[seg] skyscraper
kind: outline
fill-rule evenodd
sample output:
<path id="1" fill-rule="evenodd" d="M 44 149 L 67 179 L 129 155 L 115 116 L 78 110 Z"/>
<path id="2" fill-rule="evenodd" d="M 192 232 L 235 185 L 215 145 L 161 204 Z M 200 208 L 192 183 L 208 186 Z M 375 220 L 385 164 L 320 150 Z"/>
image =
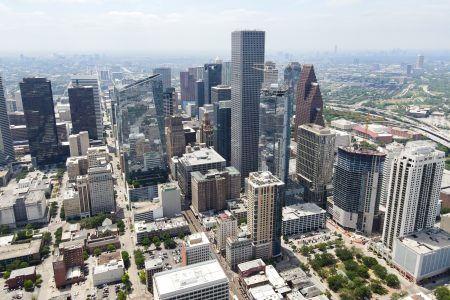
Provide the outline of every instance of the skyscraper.
<path id="1" fill-rule="evenodd" d="M 171 88 L 171 68 L 165 67 L 160 67 L 158 68 L 154 68 L 153 71 L 153 75 L 158 74 L 160 74 L 160 80 L 162 80 L 163 87 L 163 91 L 166 91 L 167 88 Z"/>
<path id="2" fill-rule="evenodd" d="M 401 144 L 395 142 L 387 145 L 386 146 L 387 153 L 385 159 L 383 170 L 383 178 L 381 195 L 380 200 L 380 205 L 386 207 L 387 203 L 387 199 L 389 182 L 393 159 L 397 157 L 401 152 L 404 148 L 405 147 Z"/>
<path id="3" fill-rule="evenodd" d="M 227 62 L 222 62 L 222 84 L 227 85 L 231 85 L 231 62 L 229 61 L 225 61 Z"/>
<path id="4" fill-rule="evenodd" d="M 224 100 L 213 104 L 214 106 L 214 148 L 226 161 L 228 166 L 230 165 L 231 155 L 231 100 Z"/>
<path id="5" fill-rule="evenodd" d="M 202 79 L 195 81 L 195 98 L 197 109 L 197 117 L 198 115 L 198 111 L 205 103 L 205 96 L 204 92 L 205 92 L 204 86 L 205 86 L 203 79 Z"/>
<path id="6" fill-rule="evenodd" d="M 274 175 L 287 184 L 289 170 L 290 136 L 290 122 L 292 114 L 292 100 L 289 88 L 286 86 L 280 86 L 266 86 L 261 90 L 259 117 L 259 164 L 259 171 L 269 171 Z"/>
<path id="7" fill-rule="evenodd" d="M 323 111 L 323 102 L 319 86 L 314 71 L 313 65 L 303 65 L 300 78 L 297 85 L 295 129 L 295 139 L 298 135 L 297 132 L 300 125 L 312 123 L 322 126 L 324 126 L 324 122 L 322 113 Z"/>
<path id="8" fill-rule="evenodd" d="M 419 54 L 417 58 L 416 67 L 418 69 L 422 69 L 424 64 L 424 55 L 420 54 Z"/>
<path id="9" fill-rule="evenodd" d="M 323 206 L 327 195 L 326 191 L 327 187 L 332 181 L 335 140 L 335 135 L 330 129 L 314 124 L 306 124 L 300 126 L 298 130 L 297 143 L 297 152 L 296 171 L 299 181 L 304 187 L 304 200 L 308 202 L 313 202 Z"/>
<path id="10" fill-rule="evenodd" d="M 231 165 L 237 168 L 241 174 L 241 184 L 243 184 L 243 179 L 248 177 L 249 173 L 258 170 L 258 147 L 259 125 L 259 103 L 260 91 L 263 80 L 263 72 L 255 68 L 264 64 L 265 48 L 265 31 L 236 31 L 232 32 L 232 50 L 231 107 L 232 129 L 231 128 L 232 142 Z"/>
<path id="11" fill-rule="evenodd" d="M 31 156 L 35 161 L 37 165 L 43 165 L 57 163 L 61 161 L 59 149 L 52 93 L 51 82 L 44 78 L 24 78 L 20 84 L 24 113 L 26 119 L 28 138 Z"/>
<path id="12" fill-rule="evenodd" d="M 386 211 L 382 239 L 385 246 L 391 249 L 396 238 L 404 236 L 420 230 L 433 227 L 435 222 L 444 167 L 444 160 L 445 154 L 423 141 L 416 141 L 408 143 L 403 151 L 391 161 L 391 170 L 389 176 L 389 180 Z"/>
<path id="13" fill-rule="evenodd" d="M 284 83 L 289 86 L 292 90 L 292 95 L 293 99 L 298 99 L 296 98 L 297 90 L 297 84 L 300 77 L 301 71 L 301 67 L 300 63 L 296 62 L 291 62 L 286 65 L 286 66 L 284 70 Z"/>
<path id="14" fill-rule="evenodd" d="M 195 99 L 195 81 L 194 75 L 191 74 L 187 71 L 182 71 L 184 72 L 180 72 L 180 85 L 181 101 L 194 101 Z"/>
<path id="15" fill-rule="evenodd" d="M 167 88 L 163 93 L 163 100 L 164 114 L 166 117 L 169 116 L 174 115 L 177 109 L 177 106 L 175 92 L 175 88 Z"/>
<path id="16" fill-rule="evenodd" d="M 266 170 L 265 172 L 251 172 L 246 180 L 246 193 L 248 202 L 247 221 L 248 230 L 255 246 L 255 258 L 269 259 L 281 255 L 281 234 L 282 208 L 284 204 L 284 183 Z"/>
<path id="17" fill-rule="evenodd" d="M 263 84 L 266 86 L 271 86 L 269 85 L 274 84 L 278 83 L 278 70 L 275 63 L 271 61 L 266 61 L 264 65 L 264 80 Z"/>
<path id="18" fill-rule="evenodd" d="M 3 87 L 2 77 L 0 73 L 0 165 L 4 165 L 10 162 L 15 160 L 15 156 L 10 128 L 10 125 L 7 112 L 6 103 Z"/>
<path id="19" fill-rule="evenodd" d="M 96 75 L 73 75 L 72 78 L 72 86 L 78 85 L 76 86 L 93 87 L 94 102 L 95 112 L 96 124 L 96 128 L 97 134 L 96 132 L 97 139 L 103 139 L 103 119 L 100 100 L 99 88 L 98 79 Z M 90 136 L 92 131 L 96 131 L 91 129 L 89 132 Z"/>
<path id="20" fill-rule="evenodd" d="M 212 147 L 214 142 L 214 133 L 213 126 L 210 119 L 208 112 L 204 113 L 202 121 L 200 127 L 200 143 L 205 143 L 207 147 Z"/>
<path id="21" fill-rule="evenodd" d="M 333 212 L 333 218 L 337 223 L 343 227 L 363 232 L 369 235 L 372 233 L 375 219 L 378 216 L 383 173 L 383 163 L 385 158 L 385 154 L 379 152 L 367 150 L 359 150 L 348 147 L 343 147 L 338 149 L 337 164 L 335 168 L 333 201 L 334 199 Z"/>
<path id="22" fill-rule="evenodd" d="M 217 103 L 217 102 L 225 100 L 231 100 L 231 87 L 226 85 L 217 85 L 219 86 L 212 87 L 211 90 L 211 104 Z"/>
<path id="23" fill-rule="evenodd" d="M 184 129 L 183 128 L 182 117 L 178 115 L 173 116 L 169 116 L 166 120 L 166 129 L 167 151 L 167 155 L 169 159 L 175 156 L 181 157 L 184 152 L 185 154 L 185 146 L 186 146 Z"/>
<path id="24" fill-rule="evenodd" d="M 205 99 L 204 102 L 206 104 L 211 104 L 211 88 L 215 86 L 220 85 L 222 81 L 222 64 L 220 63 L 212 63 L 208 64 L 204 64 L 204 88 L 205 89 L 204 94 Z"/>
<path id="25" fill-rule="evenodd" d="M 97 131 L 96 122 L 97 118 L 96 113 L 94 98 L 94 94 L 93 87 L 87 87 L 76 85 L 68 89 L 68 93 L 70 106 L 70 110 L 72 123 L 72 133 L 76 134 L 83 131 L 87 131 L 90 139 L 101 139 L 103 135 L 99 136 Z"/>

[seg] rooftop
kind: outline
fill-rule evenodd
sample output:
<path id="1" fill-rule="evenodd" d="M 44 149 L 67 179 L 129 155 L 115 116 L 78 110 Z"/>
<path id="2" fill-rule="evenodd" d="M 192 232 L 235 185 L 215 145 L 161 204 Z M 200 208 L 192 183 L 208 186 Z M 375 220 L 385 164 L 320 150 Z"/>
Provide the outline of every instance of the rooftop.
<path id="1" fill-rule="evenodd" d="M 182 158 L 180 158 L 180 163 L 191 166 L 215 163 L 222 163 L 225 165 L 226 161 L 223 157 L 218 154 L 213 148 L 195 146 L 193 147 L 187 147 L 187 153 L 183 154 Z"/>
<path id="2" fill-rule="evenodd" d="M 282 217 L 283 221 L 297 219 L 301 217 L 302 217 L 324 213 L 326 213 L 326 211 L 315 204 L 313 203 L 305 203 L 301 204 L 297 204 L 283 207 L 282 212 Z"/>
<path id="3" fill-rule="evenodd" d="M 250 294 L 252 299 L 257 300 L 277 300 L 281 299 L 279 295 L 277 294 L 271 286 L 267 284 L 268 285 L 264 285 L 248 289 L 248 293 Z"/>
<path id="4" fill-rule="evenodd" d="M 15 258 L 29 255 L 33 255 L 39 253 L 42 241 L 41 239 L 37 239 L 35 240 L 31 240 L 31 243 L 16 244 L 5 246 L 0 247 L 0 260 L 14 259 Z"/>
<path id="5" fill-rule="evenodd" d="M 156 289 L 160 296 L 168 296 L 171 294 L 180 294 L 184 291 L 188 291 L 197 288 L 210 286 L 214 283 L 227 283 L 228 281 L 227 277 L 220 265 L 216 260 L 212 260 L 203 262 L 175 269 L 157 273 L 153 276 Z"/>
<path id="6" fill-rule="evenodd" d="M 262 259 L 258 259 L 254 260 L 242 263 L 238 265 L 238 268 L 240 272 L 244 272 L 254 268 L 263 267 L 267 266 L 266 265 Z"/>
<path id="7" fill-rule="evenodd" d="M 31 267 L 22 268 L 22 269 L 13 270 L 10 275 L 10 278 L 14 278 L 19 276 L 23 276 L 33 274 L 36 272 L 36 268 L 35 266 L 31 266 Z"/>
<path id="8" fill-rule="evenodd" d="M 402 244 L 409 248 L 413 251 L 419 254 L 428 254 L 441 249 L 446 248 L 450 248 L 450 234 L 444 231 L 437 228 L 432 229 L 424 230 L 398 239 Z"/>
<path id="9" fill-rule="evenodd" d="M 268 171 L 264 171 L 260 172 L 251 172 L 248 178 L 248 182 L 258 186 L 274 185 L 284 185 L 284 183 L 270 172 Z"/>
<path id="10" fill-rule="evenodd" d="M 119 251 L 115 251 L 115 252 L 108 253 L 104 253 L 99 256 L 97 260 L 97 264 L 100 265 L 104 265 L 109 263 L 112 261 L 120 261 L 121 259 L 121 255 Z"/>
<path id="11" fill-rule="evenodd" d="M 135 225 L 134 223 L 136 233 L 145 232 L 150 232 L 163 229 L 162 230 L 166 229 L 173 228 L 188 226 L 188 222 L 181 216 L 179 217 L 168 219 L 158 220 L 154 222 L 144 223 L 146 222 L 135 222 Z"/>
<path id="12" fill-rule="evenodd" d="M 196 233 L 189 235 L 186 239 L 186 243 L 188 247 L 195 247 L 203 245 L 208 245 L 210 244 L 208 239 L 205 233 L 203 232 L 198 232 L 200 233 Z"/>
<path id="13" fill-rule="evenodd" d="M 164 264 L 162 260 L 163 259 L 157 258 L 153 259 L 147 260 L 145 262 L 145 268 L 146 270 L 150 270 L 159 268 L 163 268 L 164 266 Z"/>

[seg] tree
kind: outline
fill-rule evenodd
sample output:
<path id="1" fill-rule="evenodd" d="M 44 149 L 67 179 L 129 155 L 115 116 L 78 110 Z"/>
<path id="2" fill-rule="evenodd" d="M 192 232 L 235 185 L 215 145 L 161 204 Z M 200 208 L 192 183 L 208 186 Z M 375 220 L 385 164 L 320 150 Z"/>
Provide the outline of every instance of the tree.
<path id="1" fill-rule="evenodd" d="M 344 276 L 340 275 L 333 275 L 335 276 L 330 276 L 327 280 L 329 286 L 331 290 L 332 290 L 335 292 L 345 287 L 348 281 Z"/>
<path id="2" fill-rule="evenodd" d="M 30 280 L 28 279 L 24 281 L 23 285 L 26 291 L 32 291 L 34 286 L 33 282 Z"/>
<path id="3" fill-rule="evenodd" d="M 135 250 L 134 253 L 134 257 L 135 263 L 138 269 L 140 269 L 144 268 L 145 260 L 145 258 L 141 250 Z"/>
<path id="4" fill-rule="evenodd" d="M 358 264 L 358 263 L 353 260 L 346 260 L 348 261 L 344 261 L 344 265 L 346 270 L 351 271 L 355 271 L 357 270 L 359 265 Z"/>
<path id="5" fill-rule="evenodd" d="M 373 293 L 380 295 L 384 295 L 388 293 L 387 289 L 385 288 L 384 287 L 379 280 L 375 280 L 370 283 L 370 288 Z"/>
<path id="6" fill-rule="evenodd" d="M 44 232 L 42 235 L 42 239 L 45 244 L 50 245 L 52 241 L 52 236 L 50 232 Z"/>
<path id="7" fill-rule="evenodd" d="M 362 264 L 360 265 L 359 265 L 356 271 L 358 275 L 359 276 L 363 278 L 368 278 L 370 277 L 368 272 L 368 268 L 364 265 Z"/>
<path id="8" fill-rule="evenodd" d="M 8 279 L 10 276 L 10 271 L 5 271 L 3 274 L 3 278 L 6 279 Z"/>
<path id="9" fill-rule="evenodd" d="M 65 220 L 65 213 L 64 204 L 61 208 L 60 212 L 60 216 L 61 220 Z"/>
<path id="10" fill-rule="evenodd" d="M 154 243 L 155 247 L 158 249 L 160 249 L 161 243 L 162 242 L 157 241 L 159 242 Z"/>
<path id="11" fill-rule="evenodd" d="M 129 253 L 126 251 L 122 251 L 121 253 L 122 259 L 124 263 L 125 268 L 127 268 L 128 269 L 130 265 Z"/>
<path id="12" fill-rule="evenodd" d="M 174 240 L 169 238 L 170 239 L 165 239 L 164 241 L 164 245 L 165 249 L 172 249 L 176 248 L 176 244 Z"/>
<path id="13" fill-rule="evenodd" d="M 390 287 L 394 288 L 398 288 L 400 286 L 400 282 L 398 278 L 395 274 L 388 274 L 387 276 L 386 274 L 385 280 L 386 284 Z"/>
<path id="14" fill-rule="evenodd" d="M 337 257 L 342 261 L 344 261 L 349 260 L 353 258 L 353 255 L 351 251 L 346 248 L 342 247 L 344 248 L 337 248 L 335 252 Z"/>
<path id="15" fill-rule="evenodd" d="M 362 286 L 355 288 L 353 292 L 356 299 L 360 299 L 362 300 L 367 299 L 371 299 L 372 295 L 372 293 L 370 289 L 366 286 Z"/>
<path id="16" fill-rule="evenodd" d="M 87 260 L 89 257 L 89 255 L 87 251 L 85 250 L 83 250 L 83 260 Z"/>
<path id="17" fill-rule="evenodd" d="M 363 259 L 362 260 L 363 264 L 369 268 L 371 268 L 376 265 L 378 264 L 378 262 L 375 258 L 366 256 L 365 256 L 361 258 Z"/>
<path id="18" fill-rule="evenodd" d="M 10 230 L 8 226 L 6 225 L 1 225 L 0 228 L 0 235 L 6 235 L 10 233 Z"/>
<path id="19" fill-rule="evenodd" d="M 102 252 L 100 248 L 95 248 L 94 251 L 94 255 L 97 256 L 101 255 Z"/>
<path id="20" fill-rule="evenodd" d="M 24 261 L 19 264 L 19 268 L 26 268 L 30 265 L 26 262 Z"/>
<path id="21" fill-rule="evenodd" d="M 112 252 L 116 250 L 116 247 L 113 245 L 108 245 L 106 248 L 106 249 L 108 252 Z"/>
<path id="22" fill-rule="evenodd" d="M 317 249 L 318 249 L 323 252 L 325 252 L 327 249 L 327 244 L 325 243 L 321 243 L 317 245 Z"/>
<path id="23" fill-rule="evenodd" d="M 128 273 L 125 273 L 123 276 L 122 274 L 121 281 L 123 284 L 127 284 L 129 281 L 129 277 Z"/>
<path id="24" fill-rule="evenodd" d="M 16 232 L 16 239 L 19 240 L 23 240 L 27 238 L 27 232 L 24 230 L 20 230 Z"/>
<path id="25" fill-rule="evenodd" d="M 123 291 L 119 291 L 117 294 L 117 298 L 115 299 L 120 300 L 126 300 L 126 295 Z"/>
<path id="26" fill-rule="evenodd" d="M 146 277 L 145 272 L 146 271 L 142 270 L 139 272 L 139 276 L 141 283 L 145 283 L 146 281 Z"/>
<path id="27" fill-rule="evenodd" d="M 436 295 L 437 300 L 449 300 L 450 298 L 450 291 L 447 287 L 443 286 L 441 286 L 437 288 L 436 289 L 434 292 L 435 297 Z"/>
<path id="28" fill-rule="evenodd" d="M 123 221 L 124 220 L 120 220 L 120 218 L 117 222 L 117 226 L 119 230 L 120 233 L 124 233 L 125 231 L 125 225 Z"/>
<path id="29" fill-rule="evenodd" d="M 304 256 L 309 256 L 312 251 L 312 248 L 305 245 L 303 245 L 300 249 L 300 253 Z"/>
<path id="30" fill-rule="evenodd" d="M 372 268 L 374 272 L 377 277 L 384 280 L 387 274 L 387 271 L 385 267 L 379 264 L 376 265 L 372 267 Z"/>
<path id="31" fill-rule="evenodd" d="M 151 244 L 151 242 L 149 238 L 148 237 L 144 237 L 141 243 L 142 243 L 143 246 L 150 246 Z"/>

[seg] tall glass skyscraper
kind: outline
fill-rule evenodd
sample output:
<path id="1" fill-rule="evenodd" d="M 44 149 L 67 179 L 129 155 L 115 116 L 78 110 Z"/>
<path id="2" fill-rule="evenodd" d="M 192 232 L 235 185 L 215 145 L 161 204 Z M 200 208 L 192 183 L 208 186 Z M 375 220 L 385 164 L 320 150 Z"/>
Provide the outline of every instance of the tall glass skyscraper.
<path id="1" fill-rule="evenodd" d="M 94 91 L 93 87 L 87 87 L 76 85 L 68 89 L 68 93 L 70 106 L 70 110 L 72 122 L 72 133 L 76 134 L 83 131 L 88 131 L 89 137 L 91 139 L 102 139 L 102 136 L 98 136 L 98 130 L 97 132 L 96 122 L 97 118 L 96 113 L 94 97 Z"/>
<path id="2" fill-rule="evenodd" d="M 166 170 L 167 166 L 165 137 L 164 132 L 164 108 L 162 82 L 157 74 L 146 78 L 125 86 L 115 86 L 114 91 L 116 102 L 116 132 L 119 150 L 123 156 L 124 166 L 126 174 L 140 173 L 155 169 Z"/>
<path id="3" fill-rule="evenodd" d="M 0 74 L 0 165 L 4 165 L 11 161 L 15 160 L 15 155 L 12 140 L 9 121 L 7 113 L 6 102 L 4 93 L 2 80 L 2 76 Z"/>
<path id="4" fill-rule="evenodd" d="M 21 91 L 24 113 L 26 121 L 29 144 L 31 156 L 37 165 L 44 165 L 62 162 L 60 155 L 54 109 L 53 98 L 51 86 L 51 82 L 45 78 L 24 78 L 19 85 Z"/>
<path id="5" fill-rule="evenodd" d="M 260 102 L 259 119 L 259 166 L 259 171 L 269 171 L 274 175 L 287 184 L 289 170 L 290 122 L 292 115 L 292 99 L 290 89 L 285 86 L 272 85 L 263 88 L 261 92 Z"/>
<path id="6" fill-rule="evenodd" d="M 259 126 L 259 100 L 261 87 L 263 80 L 263 72 L 257 69 L 264 65 L 265 47 L 265 31 L 236 31 L 232 32 L 232 48 L 231 109 L 232 126 L 231 130 L 232 142 L 231 165 L 237 168 L 241 174 L 241 184 L 244 185 L 244 179 L 252 172 L 258 170 L 258 148 Z"/>
<path id="7" fill-rule="evenodd" d="M 153 69 L 153 75 L 160 74 L 160 78 L 159 78 L 162 82 L 163 87 L 163 92 L 166 91 L 167 88 L 171 88 L 171 68 L 165 67 L 161 67 Z"/>
<path id="8" fill-rule="evenodd" d="M 227 165 L 231 164 L 230 163 L 231 155 L 231 100 L 222 100 L 224 101 L 219 101 L 213 104 L 214 106 L 214 149 L 227 161 Z"/>
<path id="9" fill-rule="evenodd" d="M 211 63 L 209 64 L 205 64 L 204 67 L 204 96 L 205 98 L 204 103 L 211 104 L 211 88 L 215 86 L 220 85 L 222 81 L 222 64 L 218 63 Z"/>

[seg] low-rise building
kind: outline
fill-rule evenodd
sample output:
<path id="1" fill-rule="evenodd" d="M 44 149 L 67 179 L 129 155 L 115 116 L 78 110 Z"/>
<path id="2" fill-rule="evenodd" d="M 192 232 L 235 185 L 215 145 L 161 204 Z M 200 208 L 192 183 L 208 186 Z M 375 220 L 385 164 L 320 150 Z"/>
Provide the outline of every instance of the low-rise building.
<path id="1" fill-rule="evenodd" d="M 244 232 L 235 237 L 228 237 L 226 241 L 226 251 L 225 249 L 227 263 L 231 270 L 235 270 L 239 264 L 252 260 L 254 257 L 254 253 L 252 240 L 248 238 Z"/>
<path id="2" fill-rule="evenodd" d="M 58 289 L 84 280 L 84 274 L 81 269 L 84 265 L 83 254 L 83 246 L 80 244 L 75 244 L 64 248 L 64 254 L 60 254 L 55 257 L 53 264 L 53 268 L 55 285 Z"/>
<path id="3" fill-rule="evenodd" d="M 185 238 L 185 240 L 183 243 L 181 251 L 182 265 L 185 266 L 205 261 L 212 259 L 212 255 L 210 249 L 210 243 L 205 233 L 200 231 L 199 233 L 195 233 Z"/>
<path id="4" fill-rule="evenodd" d="M 395 239 L 393 247 L 392 258 L 394 265 L 408 278 L 415 282 L 419 282 L 427 278 L 441 274 L 450 269 L 450 235 L 444 231 L 434 228 L 417 232 L 413 234 Z"/>
<path id="5" fill-rule="evenodd" d="M 346 131 L 351 131 L 356 125 L 357 127 L 357 123 L 344 119 L 338 119 L 330 122 L 331 127 Z"/>
<path id="6" fill-rule="evenodd" d="M 64 209 L 65 217 L 68 221 L 70 219 L 79 218 L 80 217 L 81 211 L 80 202 L 78 192 L 71 188 L 67 189 L 63 192 L 63 205 Z"/>
<path id="7" fill-rule="evenodd" d="M 10 273 L 10 277 L 7 279 L 5 283 L 7 284 L 9 289 L 14 289 L 23 286 L 24 281 L 26 280 L 30 280 L 34 282 L 36 279 L 36 266 L 32 266 L 30 267 L 14 270 Z"/>
<path id="8" fill-rule="evenodd" d="M 153 290 L 153 275 L 159 272 L 163 272 L 164 264 L 161 258 L 157 258 L 153 259 L 147 260 L 146 259 L 145 264 L 146 283 L 148 291 L 152 292 Z"/>
<path id="9" fill-rule="evenodd" d="M 238 265 L 238 271 L 240 278 L 245 278 L 264 271 L 266 266 L 266 265 L 262 259 L 257 259 L 255 260 L 249 261 L 242 263 Z"/>
<path id="10" fill-rule="evenodd" d="M 159 236 L 166 232 L 170 236 L 178 236 L 180 233 L 185 235 L 190 233 L 189 226 L 188 222 L 182 217 L 177 217 L 170 219 L 163 219 L 157 220 L 153 222 L 148 223 L 142 222 L 136 222 L 134 225 L 136 240 L 137 243 L 141 243 L 144 238 L 147 237 L 151 239 L 155 236 Z"/>
<path id="11" fill-rule="evenodd" d="M 125 274 L 125 269 L 123 259 L 122 261 L 120 252 L 116 251 L 111 253 L 105 253 L 99 256 L 97 262 L 97 266 L 94 266 L 92 275 L 93 279 L 93 285 L 98 286 L 103 284 L 107 284 L 121 281 L 121 277 Z"/>
<path id="12" fill-rule="evenodd" d="M 12 194 L 10 190 L 2 196 L 2 201 L 0 201 L 0 225 L 6 225 L 13 228 L 31 223 L 47 223 L 49 220 L 48 208 L 44 190 L 38 190 L 40 189 L 32 190 L 33 186 L 29 186 L 27 187 L 15 189 Z"/>
<path id="13" fill-rule="evenodd" d="M 362 138 L 370 140 L 374 142 L 386 144 L 390 143 L 394 140 L 392 134 L 383 132 L 379 133 L 374 131 L 369 128 L 366 128 L 361 126 L 357 126 L 353 128 L 353 133 L 358 136 Z"/>
<path id="14" fill-rule="evenodd" d="M 41 258 L 40 251 L 42 243 L 42 239 L 37 237 L 36 239 L 32 239 L 29 243 L 25 243 L 5 245 L 0 245 L 0 264 L 5 265 L 10 263 L 15 260 L 18 260 L 28 262 L 38 262 Z"/>
<path id="15" fill-rule="evenodd" d="M 418 140 L 421 138 L 421 134 L 417 132 L 415 132 L 405 128 L 395 127 L 390 127 L 388 132 L 395 136 L 407 139 Z"/>
<path id="16" fill-rule="evenodd" d="M 448 233 L 450 233 L 450 213 L 446 214 L 441 216 L 440 228 Z"/>
<path id="17" fill-rule="evenodd" d="M 326 211 L 313 203 L 302 203 L 283 207 L 282 214 L 282 235 L 290 235 L 307 232 L 323 228 L 325 228 L 326 224 Z"/>
<path id="18" fill-rule="evenodd" d="M 163 208 L 160 203 L 161 202 L 152 202 L 146 201 L 144 202 L 134 202 L 132 205 L 132 210 L 133 218 L 134 222 L 153 222 L 164 217 L 163 214 Z"/>
<path id="19" fill-rule="evenodd" d="M 204 262 L 154 274 L 153 279 L 153 291 L 155 300 L 197 299 L 198 300 L 229 300 L 229 286 L 228 279 L 220 264 L 215 260 L 210 260 Z"/>

